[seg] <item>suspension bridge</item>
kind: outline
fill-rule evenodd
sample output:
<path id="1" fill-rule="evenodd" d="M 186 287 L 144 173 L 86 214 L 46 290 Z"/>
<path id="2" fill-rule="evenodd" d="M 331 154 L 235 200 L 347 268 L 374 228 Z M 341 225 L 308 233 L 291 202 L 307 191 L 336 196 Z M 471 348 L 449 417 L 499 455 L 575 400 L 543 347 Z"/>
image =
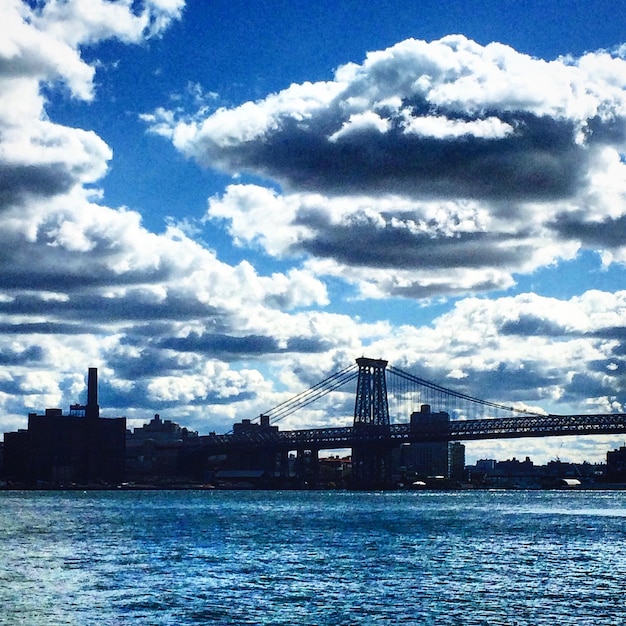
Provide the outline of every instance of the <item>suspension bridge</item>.
<path id="1" fill-rule="evenodd" d="M 391 450 L 405 444 L 568 435 L 626 434 L 626 414 L 555 415 L 542 413 L 481 399 L 449 389 L 392 366 L 386 360 L 361 357 L 353 364 L 262 414 L 257 420 L 242 420 L 227 434 L 211 434 L 201 438 L 204 451 L 212 455 L 227 454 L 245 455 L 265 464 L 284 466 L 287 453 L 294 451 L 300 454 L 307 453 L 316 459 L 319 450 L 351 448 L 353 469 L 356 479 L 364 483 L 385 479 L 389 474 Z M 277 423 L 334 392 L 343 390 L 356 382 L 352 425 L 292 430 L 280 430 Z"/>

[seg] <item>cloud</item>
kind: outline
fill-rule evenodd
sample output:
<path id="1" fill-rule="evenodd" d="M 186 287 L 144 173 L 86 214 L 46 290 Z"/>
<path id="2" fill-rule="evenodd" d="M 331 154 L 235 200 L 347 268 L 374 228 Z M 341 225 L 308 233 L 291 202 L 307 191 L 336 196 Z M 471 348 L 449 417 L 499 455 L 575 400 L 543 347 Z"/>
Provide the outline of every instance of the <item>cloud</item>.
<path id="1" fill-rule="evenodd" d="M 32 5 L 18 0 L 8 0 L 3 7 L 0 36 L 0 212 L 30 198 L 47 198 L 69 191 L 75 186 L 95 182 L 104 175 L 112 152 L 103 140 L 92 132 L 56 124 L 48 119 L 41 90 L 42 85 L 65 84 L 75 98 L 85 100 L 93 99 L 95 68 L 82 59 L 80 46 L 114 38 L 130 43 L 138 43 L 163 31 L 171 21 L 180 17 L 184 2 L 180 0 L 147 1 L 135 12 L 129 3 L 100 0 L 53 0 Z"/>
<path id="2" fill-rule="evenodd" d="M 276 180 L 288 191 L 396 193 L 441 198 L 548 200 L 573 197 L 583 182 L 592 147 L 623 140 L 626 73 L 624 60 L 604 54 L 571 62 L 564 59 L 551 62 L 533 59 L 498 43 L 483 47 L 459 35 L 432 42 L 407 40 L 383 51 L 370 53 L 361 65 L 351 64 L 338 68 L 333 82 L 295 85 L 256 103 L 249 102 L 232 109 L 220 109 L 205 119 L 180 123 L 172 129 L 173 140 L 179 149 L 206 165 L 233 171 L 247 170 Z M 595 73 L 595 63 L 608 67 L 603 74 Z"/>
<path id="3" fill-rule="evenodd" d="M 2 88 L 0 100 L 0 110 L 15 100 L 18 91 L 24 91 L 29 80 L 48 84 L 64 80 L 74 97 L 90 100 L 93 96 L 93 82 L 95 68 L 81 59 L 80 46 L 114 38 L 129 43 L 139 43 L 147 37 L 160 35 L 175 19 L 180 19 L 185 0 L 148 0 L 136 11 L 129 2 L 110 2 L 106 0 L 53 0 L 29 4 L 20 0 L 8 0 L 4 3 L 2 25 L 0 29 L 0 84 Z M 31 98 L 29 104 L 34 107 L 41 103 L 41 98 Z M 19 115 L 24 109 L 20 106 L 9 118 Z"/>
<path id="4" fill-rule="evenodd" d="M 552 226 L 562 239 L 575 239 L 579 240 L 588 247 L 599 247 L 603 249 L 622 248 L 626 239 L 626 214 L 616 219 L 609 217 L 600 222 L 592 222 L 585 220 L 583 215 L 567 214 L 562 214 L 553 222 Z"/>
<path id="5" fill-rule="evenodd" d="M 254 416 L 350 364 L 364 352 L 472 394 L 550 409 L 584 403 L 596 410 L 622 409 L 624 401 L 624 293 L 591 292 L 563 301 L 530 295 L 496 299 L 468 298 L 430 323 L 363 322 L 350 298 L 429 298 L 508 288 L 517 275 L 574 255 L 583 246 L 595 247 L 614 261 L 625 257 L 616 232 L 624 220 L 624 61 L 608 53 L 544 63 L 497 44 L 484 47 L 457 36 L 430 43 L 410 41 L 368 55 L 363 63 L 340 67 L 331 81 L 295 85 L 263 99 L 209 113 L 209 95 L 190 85 L 200 116 L 164 109 L 142 116 L 154 130 L 206 166 L 269 177 L 266 187 L 240 179 L 209 200 L 207 220 L 227 232 L 245 260 L 228 264 L 190 229 L 171 222 L 159 233 L 149 231 L 136 210 L 105 206 L 100 186 L 114 154 L 94 131 L 73 128 L 50 119 L 44 93 L 61 92 L 72 102 L 96 97 L 96 63 L 86 62 L 81 51 L 108 38 L 135 44 L 160 34 L 181 15 L 182 1 L 162 0 L 141 3 L 76 0 L 27 3 L 9 0 L 1 9 L 0 30 L 0 214 L 0 409 L 5 427 L 23 427 L 26 412 L 77 401 L 84 392 L 86 366 L 100 367 L 101 399 L 109 414 L 123 412 L 133 425 L 162 408 L 191 429 L 227 431 L 234 420 Z M 286 428 L 350 421 L 354 398 L 348 391 L 281 423 Z M 270 273 L 254 261 L 271 260 Z"/>
<path id="6" fill-rule="evenodd" d="M 42 349 L 36 346 L 31 346 L 31 347 L 23 351 L 4 350 L 0 352 L 0 363 L 5 366 L 13 366 L 28 363 L 38 362 L 42 357 Z"/>
<path id="7" fill-rule="evenodd" d="M 452 311 L 439 317 L 430 328 L 401 327 L 385 347 L 386 358 L 402 369 L 418 372 L 424 378 L 475 396 L 494 399 L 506 403 L 518 401 L 533 402 L 547 412 L 623 412 L 626 407 L 626 385 L 623 375 L 624 336 L 623 329 L 626 325 L 626 292 L 588 291 L 567 301 L 530 294 L 492 299 L 480 298 L 467 298 L 458 302 Z M 383 344 L 373 346 L 383 351 Z"/>
<path id="8" fill-rule="evenodd" d="M 319 126 L 292 118 L 282 119 L 278 128 L 268 127 L 261 137 L 229 139 L 229 145 L 211 141 L 203 126 L 191 142 L 177 144 L 186 154 L 196 157 L 201 163 L 233 171 L 247 171 L 278 181 L 287 190 L 306 190 L 339 195 L 354 192 L 377 194 L 390 193 L 427 198 L 475 198 L 487 200 L 552 200 L 574 196 L 586 169 L 587 153 L 575 140 L 575 126 L 569 122 L 524 113 L 503 114 L 503 124 L 516 126 L 517 132 L 501 137 L 476 136 L 469 129 L 478 129 L 481 121 L 475 119 L 457 123 L 456 131 L 442 138 L 417 133 L 415 124 L 407 129 L 397 118 L 389 120 L 390 130 L 381 134 L 379 127 L 363 126 L 348 133 L 344 128 L 327 135 L 328 120 L 319 121 Z M 453 129 L 453 120 L 447 125 Z M 465 126 L 465 133 L 458 125 Z"/>
<path id="9" fill-rule="evenodd" d="M 223 222 L 237 245 L 258 247 L 276 258 L 307 259 L 306 266 L 318 275 L 340 277 L 356 286 L 363 297 L 398 296 L 420 298 L 509 288 L 516 276 L 574 257 L 582 249 L 599 251 L 605 263 L 626 262 L 626 241 L 619 237 L 626 210 L 626 63 L 619 55 L 600 52 L 548 62 L 522 54 L 499 43 L 482 46 L 458 35 L 431 42 L 407 40 L 382 51 L 369 53 L 363 63 L 341 66 L 331 81 L 293 85 L 261 100 L 181 119 L 179 113 L 163 111 L 153 119 L 154 131 L 169 137 L 180 151 L 207 167 L 262 176 L 279 184 L 281 192 L 257 185 L 233 184 L 209 201 L 208 219 Z"/>
<path id="10" fill-rule="evenodd" d="M 180 19 L 185 0 L 151 0 L 133 5 L 128 2 L 111 2 L 104 0 L 50 0 L 41 6 L 39 10 L 33 11 L 31 22 L 35 27 L 48 33 L 56 40 L 65 42 L 72 46 L 91 43 L 112 38 L 116 38 L 127 43 L 135 43 L 159 34 L 169 26 L 172 20 Z"/>
<path id="11" fill-rule="evenodd" d="M 320 350 L 324 328 L 323 315 L 296 311 L 328 304 L 326 286 L 307 269 L 293 267 L 264 276 L 246 261 L 232 266 L 217 259 L 216 254 L 171 222 L 160 235 L 146 230 L 138 212 L 104 206 L 97 186 L 105 174 L 113 152 L 96 133 L 59 124 L 48 118 L 42 89 L 68 89 L 73 98 L 88 100 L 93 97 L 95 69 L 81 58 L 81 47 L 110 37 L 135 44 L 159 33 L 181 15 L 182 1 L 164 0 L 148 2 L 135 10 L 128 2 L 75 1 L 38 3 L 34 9 L 21 2 L 12 2 L 2 8 L 0 55 L 0 203 L 3 227 L 0 236 L 0 361 L 11 367 L 0 389 L 0 405 L 5 415 L 25 417 L 24 409 L 58 405 L 64 393 L 76 392 L 76 373 L 99 363 L 104 396 L 112 407 L 129 407 L 130 417 L 155 406 L 175 406 L 175 398 L 187 398 L 187 393 L 171 391 L 194 377 L 210 380 L 205 364 L 210 359 L 224 362 L 269 354 Z M 232 375 L 225 364 L 205 395 L 200 394 L 179 410 L 202 417 L 201 403 L 264 402 L 258 395 L 270 388 L 258 374 L 239 375 L 239 390 L 230 392 L 218 386 Z M 345 316 L 341 323 L 347 344 L 359 335 L 350 331 Z M 227 405 L 220 419 L 233 413 Z M 167 394 L 159 382 L 168 379 Z M 204 338 L 194 345 L 190 337 Z"/>
<path id="12" fill-rule="evenodd" d="M 241 246 L 259 247 L 272 256 L 288 259 L 305 259 L 307 269 L 320 276 L 333 276 L 356 285 L 363 297 L 399 296 L 413 298 L 506 288 L 513 285 L 513 273 L 528 273 L 559 258 L 571 258 L 579 248 L 578 242 L 550 237 L 553 227 L 542 224 L 552 213 L 544 206 L 535 204 L 522 211 L 508 204 L 483 203 L 473 200 L 426 201 L 393 195 L 371 197 L 360 195 L 333 197 L 309 193 L 282 194 L 254 185 L 230 185 L 224 195 L 209 199 L 208 219 L 225 224 L 234 241 Z"/>
<path id="13" fill-rule="evenodd" d="M 516 335 L 522 337 L 532 336 L 534 335 L 546 337 L 562 337 L 567 333 L 567 329 L 561 324 L 552 320 L 548 320 L 536 314 L 520 314 L 517 319 L 505 322 L 500 329 L 501 333 L 507 335 Z"/>
<path id="14" fill-rule="evenodd" d="M 267 335 L 245 336 L 229 336 L 211 333 L 204 336 L 189 336 L 178 338 L 172 338 L 159 342 L 158 347 L 173 350 L 177 352 L 184 352 L 189 351 L 225 359 L 229 359 L 262 355 L 269 355 L 280 352 L 315 353 L 325 352 L 331 348 L 332 344 L 323 341 L 321 337 L 312 338 L 298 337 L 291 337 L 282 347 L 278 340 Z"/>

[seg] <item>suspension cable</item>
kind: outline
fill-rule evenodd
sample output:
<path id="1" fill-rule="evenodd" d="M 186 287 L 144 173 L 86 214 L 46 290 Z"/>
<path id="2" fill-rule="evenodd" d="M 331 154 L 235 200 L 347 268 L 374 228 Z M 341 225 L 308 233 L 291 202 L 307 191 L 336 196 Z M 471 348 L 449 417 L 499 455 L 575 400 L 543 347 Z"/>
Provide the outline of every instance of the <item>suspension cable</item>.
<path id="1" fill-rule="evenodd" d="M 459 392 L 449 389 L 418 377 L 412 374 L 403 371 L 392 366 L 388 366 L 387 370 L 396 376 L 418 384 L 435 391 L 460 399 L 492 408 L 519 413 L 521 414 L 538 416 L 542 414 L 497 403 L 481 399 Z"/>
<path id="2" fill-rule="evenodd" d="M 272 424 L 281 420 L 290 415 L 300 408 L 307 406 L 316 400 L 337 389 L 347 383 L 353 380 L 358 376 L 358 365 L 352 364 L 326 378 L 320 382 L 264 412 L 261 414 L 269 417 Z M 232 428 L 225 434 L 233 434 Z"/>
<path id="3" fill-rule="evenodd" d="M 269 417 L 272 424 L 280 421 L 298 410 L 307 406 L 331 392 L 358 378 L 358 368 L 357 364 L 352 364 L 326 378 L 320 382 L 264 412 L 263 415 Z M 389 365 L 385 368 L 398 379 L 410 382 L 447 396 L 466 401 L 486 407 L 533 416 L 542 416 L 543 414 L 481 399 L 444 387 Z M 408 388 L 403 388 L 402 393 L 406 392 Z"/>
<path id="4" fill-rule="evenodd" d="M 354 380 L 358 375 L 356 366 L 350 366 L 328 378 L 307 390 L 267 411 L 263 414 L 270 417 L 270 422 L 274 423 L 279 421 L 290 415 L 296 411 L 307 406 L 331 392 Z"/>

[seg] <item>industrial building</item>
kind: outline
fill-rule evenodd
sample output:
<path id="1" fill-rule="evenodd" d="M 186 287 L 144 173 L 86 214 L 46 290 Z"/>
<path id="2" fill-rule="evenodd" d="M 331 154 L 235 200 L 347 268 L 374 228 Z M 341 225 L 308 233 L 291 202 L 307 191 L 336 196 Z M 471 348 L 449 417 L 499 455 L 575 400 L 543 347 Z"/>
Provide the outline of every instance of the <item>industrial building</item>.
<path id="1" fill-rule="evenodd" d="M 27 486 L 35 485 L 46 486 L 90 485 L 109 486 L 120 485 L 124 479 L 125 457 L 126 417 L 107 418 L 99 417 L 97 368 L 89 368 L 87 405 L 70 405 L 70 414 L 63 414 L 61 409 L 46 409 L 44 414 L 29 413 L 27 429 L 4 434 L 4 474 L 7 480 Z"/>
<path id="2" fill-rule="evenodd" d="M 169 420 L 162 420 L 159 414 L 155 414 L 151 421 L 126 433 L 126 482 L 149 484 L 171 484 L 196 477 L 195 465 L 199 444 L 198 433 Z"/>

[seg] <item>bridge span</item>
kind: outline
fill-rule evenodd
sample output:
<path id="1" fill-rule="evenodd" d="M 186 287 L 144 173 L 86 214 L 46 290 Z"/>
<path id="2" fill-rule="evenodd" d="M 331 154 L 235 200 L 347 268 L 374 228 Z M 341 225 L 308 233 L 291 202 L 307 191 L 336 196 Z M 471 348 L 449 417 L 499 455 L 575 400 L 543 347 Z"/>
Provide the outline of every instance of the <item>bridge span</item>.
<path id="1" fill-rule="evenodd" d="M 626 434 L 626 414 L 604 414 L 558 415 L 551 414 L 522 417 L 477 419 L 473 420 L 451 420 L 439 427 L 422 427 L 409 423 L 390 424 L 386 427 L 362 428 L 353 426 L 288 430 L 283 431 L 263 428 L 232 434 L 201 436 L 202 443 L 216 453 L 243 448 L 271 448 L 281 452 L 301 449 L 329 449 L 352 448 L 362 442 L 387 441 L 395 446 L 405 443 L 424 443 L 438 441 L 459 441 L 524 438 L 553 436 Z"/>
<path id="2" fill-rule="evenodd" d="M 287 453 L 294 451 L 302 455 L 306 450 L 316 458 L 319 450 L 352 448 L 352 464 L 355 478 L 364 484 L 383 480 L 390 475 L 391 451 L 405 444 L 576 435 L 626 434 L 626 414 L 591 414 L 569 415 L 540 414 L 480 399 L 439 386 L 396 368 L 388 368 L 394 377 L 421 389 L 419 398 L 436 399 L 438 411 L 432 412 L 430 404 L 419 404 L 420 410 L 410 412 L 409 422 L 391 423 L 386 373 L 387 361 L 362 357 L 356 360 L 356 367 L 347 368 L 260 416 L 258 424 L 246 419 L 234 426 L 232 433 L 201 436 L 200 442 L 206 455 L 243 455 L 263 457 L 269 465 L 284 465 Z M 353 422 L 351 426 L 314 428 L 294 430 L 280 430 L 276 424 L 279 420 L 355 379 L 357 380 Z M 507 417 L 485 417 L 471 420 L 467 406 L 474 405 L 493 412 L 504 411 L 513 415 Z M 403 389 L 394 388 L 393 394 L 408 396 L 406 385 Z M 454 410 L 447 409 L 450 400 L 454 401 Z M 462 416 L 452 420 L 450 413 Z M 421 395 L 425 389 L 430 395 Z"/>
<path id="3" fill-rule="evenodd" d="M 350 448 L 363 442 L 386 440 L 394 444 L 440 441 L 460 441 L 570 435 L 626 434 L 626 414 L 589 414 L 567 415 L 543 414 L 476 398 L 438 385 L 388 365 L 387 361 L 362 357 L 356 360 L 356 365 L 346 368 L 263 414 L 258 425 L 246 419 L 229 434 L 202 436 L 203 443 L 215 450 L 224 450 L 230 447 L 271 447 L 279 450 L 300 448 L 308 446 L 323 449 Z M 353 425 L 348 426 L 279 431 L 276 422 L 347 384 L 357 378 Z M 406 395 L 416 389 L 429 391 L 429 395 L 418 396 L 426 401 L 417 412 L 410 412 L 410 422 L 391 423 L 386 372 L 390 372 L 394 378 L 410 383 L 413 389 L 394 387 L 393 395 Z M 487 417 L 470 420 L 468 407 L 474 405 L 485 409 L 510 413 L 511 417 Z M 463 414 L 462 419 L 454 419 L 449 413 Z M 455 410 L 449 410 L 450 400 L 456 401 Z M 465 402 L 465 407 L 459 411 L 459 401 Z"/>

